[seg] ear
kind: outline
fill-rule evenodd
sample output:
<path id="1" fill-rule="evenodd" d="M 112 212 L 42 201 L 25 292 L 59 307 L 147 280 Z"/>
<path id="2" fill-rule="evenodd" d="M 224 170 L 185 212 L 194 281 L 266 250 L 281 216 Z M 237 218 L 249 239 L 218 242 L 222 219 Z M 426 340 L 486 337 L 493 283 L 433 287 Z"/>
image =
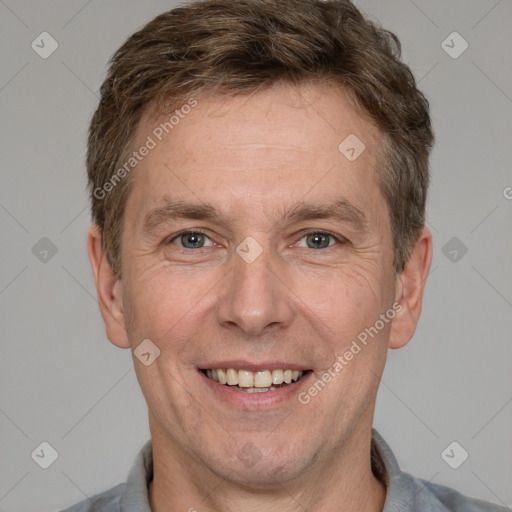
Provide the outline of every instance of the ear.
<path id="1" fill-rule="evenodd" d="M 390 336 L 389 347 L 393 349 L 400 348 L 407 344 L 414 334 L 420 315 L 424 290 L 430 267 L 432 258 L 432 236 L 430 231 L 425 226 L 421 232 L 419 237 L 414 246 L 404 269 L 401 274 L 397 276 L 397 282 L 395 299 L 402 307 L 397 309 L 397 313 L 393 319 L 391 332 Z"/>
<path id="2" fill-rule="evenodd" d="M 116 276 L 114 271 L 108 260 L 107 256 L 103 249 L 101 228 L 95 224 L 88 229 L 88 253 L 94 277 L 100 310 L 102 316 L 106 327 L 106 333 L 109 340 L 116 346 L 123 348 L 129 348 L 129 344 L 125 326 L 122 296 L 122 283 Z"/>

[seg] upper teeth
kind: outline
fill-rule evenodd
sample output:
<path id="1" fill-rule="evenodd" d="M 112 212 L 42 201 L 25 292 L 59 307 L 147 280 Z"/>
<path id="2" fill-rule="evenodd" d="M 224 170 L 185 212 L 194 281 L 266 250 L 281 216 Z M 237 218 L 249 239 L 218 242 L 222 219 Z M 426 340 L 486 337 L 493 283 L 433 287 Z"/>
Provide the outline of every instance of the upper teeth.
<path id="1" fill-rule="evenodd" d="M 220 383 L 247 388 L 255 387 L 258 388 L 266 388 L 275 385 L 284 383 L 288 384 L 296 381 L 303 376 L 304 371 L 288 370 L 266 370 L 254 372 L 246 370 L 238 370 L 231 368 L 226 369 L 206 369 L 207 376 Z"/>

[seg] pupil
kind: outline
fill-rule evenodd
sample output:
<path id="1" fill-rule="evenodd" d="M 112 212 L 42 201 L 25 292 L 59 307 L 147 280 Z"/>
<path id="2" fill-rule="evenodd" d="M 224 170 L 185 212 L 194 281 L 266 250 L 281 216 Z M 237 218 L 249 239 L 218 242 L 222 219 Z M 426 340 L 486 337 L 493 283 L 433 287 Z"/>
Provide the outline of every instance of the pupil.
<path id="1" fill-rule="evenodd" d="M 196 247 L 201 244 L 200 237 L 203 235 L 197 234 L 189 234 L 185 237 L 186 239 L 188 244 L 193 246 Z"/>
<path id="2" fill-rule="evenodd" d="M 313 234 L 315 235 L 311 235 L 311 238 L 313 245 L 317 246 L 314 248 L 318 248 L 319 245 L 324 246 L 326 245 L 323 243 L 327 238 L 327 236 L 323 234 Z"/>

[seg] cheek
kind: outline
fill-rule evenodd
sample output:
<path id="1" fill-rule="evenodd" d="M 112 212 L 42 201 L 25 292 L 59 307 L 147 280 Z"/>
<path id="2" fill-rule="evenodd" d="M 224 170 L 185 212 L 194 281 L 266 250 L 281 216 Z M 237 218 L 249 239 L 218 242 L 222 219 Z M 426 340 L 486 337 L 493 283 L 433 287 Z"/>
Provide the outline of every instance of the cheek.
<path id="1" fill-rule="evenodd" d="M 162 331 L 165 327 L 169 329 L 172 324 L 172 318 L 180 313 L 181 304 L 177 299 L 177 294 L 169 293 L 170 284 L 165 272 L 160 272 L 147 279 L 143 273 L 136 279 L 130 279 L 131 275 L 125 275 L 129 284 L 126 288 L 128 298 L 124 314 L 130 316 L 131 337 L 139 338 L 149 338 L 156 343 L 156 338 L 160 337 Z"/>
<path id="2" fill-rule="evenodd" d="M 378 260 L 372 259 L 372 263 L 365 262 L 335 269 L 330 269 L 329 273 L 305 276 L 297 281 L 296 295 L 301 299 L 297 303 L 303 317 L 307 318 L 322 342 L 316 349 L 318 357 L 322 354 L 322 367 L 329 368 L 338 355 L 349 349 L 353 341 L 367 329 L 375 325 L 376 320 L 392 306 L 393 298 L 392 288 L 389 284 L 389 277 L 383 272 L 383 266 Z M 379 324 L 379 332 L 375 339 L 386 338 L 390 326 L 387 322 L 383 327 Z M 369 355 L 374 352 L 365 350 Z"/>
<path id="3" fill-rule="evenodd" d="M 298 281 L 300 288 L 297 296 L 314 307 L 325 316 L 335 322 L 342 322 L 348 317 L 366 319 L 388 303 L 391 296 L 389 287 L 380 262 L 374 258 L 368 258 L 367 262 L 363 260 L 333 269 L 329 269 L 321 274 L 304 276 L 304 278 Z"/>
<path id="4" fill-rule="evenodd" d="M 210 282 L 208 273 L 203 273 L 200 280 L 189 272 L 185 272 L 160 265 L 156 265 L 149 270 L 145 269 L 136 269 L 137 275 L 142 277 L 132 280 L 128 292 L 130 298 L 128 311 L 133 320 L 130 324 L 131 328 L 130 337 L 136 343 L 146 338 L 151 339 L 162 351 L 171 348 L 175 353 L 186 348 L 185 340 L 190 340 L 197 336 L 199 323 L 204 324 L 204 312 L 212 298 L 213 291 L 216 280 L 212 274 Z"/>

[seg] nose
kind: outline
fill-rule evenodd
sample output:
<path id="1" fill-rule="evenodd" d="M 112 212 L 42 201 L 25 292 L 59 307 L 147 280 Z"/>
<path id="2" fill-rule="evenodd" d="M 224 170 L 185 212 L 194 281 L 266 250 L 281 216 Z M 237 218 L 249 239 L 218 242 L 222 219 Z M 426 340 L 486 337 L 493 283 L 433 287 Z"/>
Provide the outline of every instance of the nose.
<path id="1" fill-rule="evenodd" d="M 257 336 L 269 331 L 290 325 L 294 315 L 293 294 L 286 282 L 286 278 L 282 269 L 277 269 L 277 263 L 271 254 L 270 249 L 265 249 L 254 261 L 246 260 L 237 253 L 233 253 L 231 270 L 223 281 L 221 293 L 217 306 L 217 318 L 220 325 L 224 327 L 238 327 L 248 335 Z"/>

